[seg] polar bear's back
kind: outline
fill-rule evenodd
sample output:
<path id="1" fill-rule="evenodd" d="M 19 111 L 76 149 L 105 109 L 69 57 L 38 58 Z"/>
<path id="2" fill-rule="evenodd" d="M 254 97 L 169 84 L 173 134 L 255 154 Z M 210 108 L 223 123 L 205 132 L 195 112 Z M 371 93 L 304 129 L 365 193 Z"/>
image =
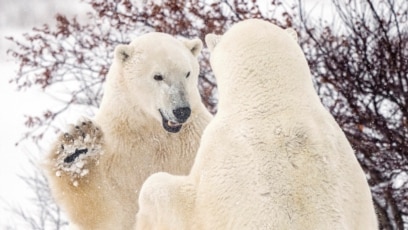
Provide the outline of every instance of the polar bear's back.
<path id="1" fill-rule="evenodd" d="M 369 188 L 364 175 L 345 136 L 331 115 L 325 110 L 313 88 L 310 72 L 300 47 L 284 30 L 260 20 L 247 20 L 233 26 L 220 40 L 211 53 L 211 63 L 218 82 L 220 94 L 219 111 L 204 133 L 191 175 L 197 183 L 197 216 L 206 221 L 198 223 L 205 229 L 375 229 L 376 222 Z"/>
<path id="2" fill-rule="evenodd" d="M 261 136 L 256 133 L 242 132 L 236 127 L 236 132 L 230 132 L 230 127 L 223 121 L 217 124 L 217 117 L 207 128 L 194 166 L 200 168 L 200 173 L 196 174 L 193 167 L 192 175 L 199 175 L 197 193 L 198 216 L 206 220 L 205 224 L 216 223 L 222 226 L 229 226 L 233 229 L 246 229 L 238 226 L 247 226 L 247 229 L 295 229 L 300 227 L 304 229 L 346 229 L 351 226 L 369 226 L 369 223 L 361 223 L 355 218 L 371 214 L 371 210 L 354 206 L 357 204 L 371 208 L 371 198 L 367 189 L 364 175 L 355 159 L 351 148 L 338 128 L 320 121 L 299 123 L 297 127 L 279 126 L 270 130 L 271 135 L 267 137 Z M 216 228 L 220 226 L 208 226 L 207 229 Z M 320 133 L 316 130 L 326 130 Z M 337 228 L 333 223 L 338 223 Z"/>

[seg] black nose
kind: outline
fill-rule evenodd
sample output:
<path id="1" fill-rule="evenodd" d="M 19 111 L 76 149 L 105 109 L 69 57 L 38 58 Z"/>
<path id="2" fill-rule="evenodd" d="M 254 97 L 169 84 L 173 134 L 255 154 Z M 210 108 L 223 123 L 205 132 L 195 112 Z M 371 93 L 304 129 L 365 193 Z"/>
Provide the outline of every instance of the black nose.
<path id="1" fill-rule="evenodd" d="M 174 114 L 178 121 L 178 122 L 183 123 L 188 119 L 191 113 L 191 109 L 188 107 L 181 107 L 183 108 L 178 108 L 174 110 L 173 109 L 173 114 Z"/>

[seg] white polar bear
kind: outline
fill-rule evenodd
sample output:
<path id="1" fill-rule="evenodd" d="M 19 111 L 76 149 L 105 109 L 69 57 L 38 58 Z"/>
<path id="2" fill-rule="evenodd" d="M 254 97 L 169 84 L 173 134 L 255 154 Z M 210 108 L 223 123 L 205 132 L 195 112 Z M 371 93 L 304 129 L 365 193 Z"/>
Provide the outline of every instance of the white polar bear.
<path id="1" fill-rule="evenodd" d="M 211 65 L 217 80 L 219 92 L 218 112 L 205 130 L 192 170 L 188 176 L 173 176 L 167 173 L 157 173 L 149 177 L 143 185 L 139 199 L 140 209 L 137 216 L 137 229 L 194 229 L 198 230 L 231 229 L 307 229 L 311 230 L 322 229 L 377 229 L 377 221 L 368 184 L 364 174 L 343 132 L 330 114 L 322 105 L 313 87 L 310 71 L 303 53 L 293 36 L 293 30 L 288 32 L 268 22 L 256 19 L 251 19 L 236 24 L 222 36 L 207 35 L 206 41 L 211 53 Z"/>
<path id="2" fill-rule="evenodd" d="M 128 45 L 120 45 L 116 47 L 114 60 L 108 74 L 103 100 L 94 121 L 86 120 L 74 127 L 67 133 L 61 136 L 47 156 L 46 170 L 52 192 L 57 202 L 68 215 L 70 222 L 79 229 L 116 229 L 133 229 L 138 208 L 137 199 L 142 182 L 152 173 L 163 171 L 186 176 L 191 168 L 197 151 L 201 134 L 212 117 L 202 103 L 198 90 L 199 65 L 197 58 L 203 45 L 199 39 L 187 40 L 180 40 L 164 33 L 148 33 L 137 38 Z"/>

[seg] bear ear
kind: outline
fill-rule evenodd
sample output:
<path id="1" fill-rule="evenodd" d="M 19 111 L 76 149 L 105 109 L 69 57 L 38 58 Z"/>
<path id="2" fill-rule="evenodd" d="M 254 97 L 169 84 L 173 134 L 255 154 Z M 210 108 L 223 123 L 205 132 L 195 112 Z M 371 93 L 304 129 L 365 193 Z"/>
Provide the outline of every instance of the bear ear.
<path id="1" fill-rule="evenodd" d="M 205 37 L 205 41 L 208 48 L 209 48 L 210 52 L 214 51 L 213 50 L 220 40 L 222 36 L 220 35 L 213 34 L 211 33 L 212 34 L 207 34 Z"/>
<path id="2" fill-rule="evenodd" d="M 191 52 L 195 57 L 197 57 L 201 51 L 203 45 L 201 40 L 197 38 L 196 39 L 186 40 L 183 41 L 183 42 L 185 45 Z"/>
<path id="3" fill-rule="evenodd" d="M 289 33 L 290 37 L 291 35 L 295 41 L 298 42 L 298 36 L 296 31 L 292 28 L 288 28 L 284 30 L 288 33 Z"/>
<path id="4" fill-rule="evenodd" d="M 121 44 L 116 46 L 114 54 L 115 54 L 115 60 L 117 60 L 122 63 L 126 61 L 130 58 L 131 54 L 131 50 L 129 46 L 130 45 L 128 45 Z"/>

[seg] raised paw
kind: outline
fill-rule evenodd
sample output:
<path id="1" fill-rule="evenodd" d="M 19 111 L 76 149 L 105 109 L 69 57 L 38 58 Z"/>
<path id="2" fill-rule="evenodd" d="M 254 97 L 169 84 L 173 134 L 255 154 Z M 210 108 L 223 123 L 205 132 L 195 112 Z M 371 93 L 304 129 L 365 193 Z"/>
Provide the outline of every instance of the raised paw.
<path id="1" fill-rule="evenodd" d="M 58 146 L 56 152 L 55 165 L 56 175 L 60 176 L 64 173 L 69 175 L 74 186 L 78 186 L 78 180 L 89 173 L 89 164 L 98 164 L 99 157 L 103 152 L 103 135 L 101 129 L 96 124 L 89 120 L 80 121 L 77 125 L 71 127 L 69 131 L 61 135 L 58 142 Z"/>

